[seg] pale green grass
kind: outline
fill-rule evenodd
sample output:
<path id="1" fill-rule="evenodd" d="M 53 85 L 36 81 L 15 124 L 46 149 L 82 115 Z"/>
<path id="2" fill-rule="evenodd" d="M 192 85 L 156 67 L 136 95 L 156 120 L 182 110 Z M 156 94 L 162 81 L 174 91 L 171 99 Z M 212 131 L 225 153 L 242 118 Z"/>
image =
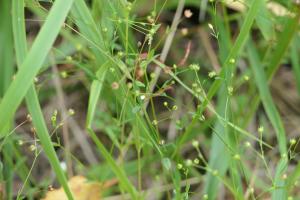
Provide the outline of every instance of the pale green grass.
<path id="1" fill-rule="evenodd" d="M 197 24 L 198 13 L 194 12 L 191 18 L 180 17 L 178 29 L 172 38 L 172 32 L 165 24 L 172 20 L 179 1 L 171 0 L 140 1 L 111 0 L 58 0 L 54 1 L 14 0 L 0 3 L 0 44 L 6 47 L 0 51 L 0 148 L 1 152 L 0 173 L 0 188 L 4 184 L 6 199 L 40 198 L 46 193 L 48 184 L 61 185 L 70 200 L 74 198 L 67 184 L 67 172 L 61 167 L 67 153 L 76 175 L 81 174 L 95 181 L 117 180 L 117 184 L 103 191 L 103 196 L 124 199 L 147 199 L 151 196 L 155 199 L 207 199 L 226 198 L 243 200 L 272 198 L 277 200 L 299 195 L 296 184 L 300 176 L 300 167 L 297 151 L 298 135 L 293 138 L 287 130 L 285 116 L 269 85 L 282 64 L 291 64 L 296 83 L 290 83 L 300 91 L 299 46 L 299 7 L 289 2 L 281 2 L 282 6 L 295 15 L 276 16 L 269 9 L 266 1 L 258 0 L 245 1 L 246 12 L 230 11 L 224 2 L 208 1 L 204 9 L 207 19 Z M 84 148 L 77 149 L 78 140 L 70 134 L 70 141 L 75 147 L 69 152 L 60 134 L 68 119 L 47 119 L 44 106 L 55 98 L 50 82 L 55 74 L 47 69 L 53 64 L 57 65 L 68 104 L 73 93 L 82 98 L 71 105 L 82 105 L 77 115 L 76 109 L 74 119 L 79 124 L 97 162 L 89 164 L 81 154 Z M 209 34 L 208 42 L 213 46 L 213 53 L 220 64 L 220 71 L 215 71 L 199 38 L 198 27 Z M 19 112 L 25 110 L 30 114 L 36 133 L 31 141 L 23 134 L 31 125 L 29 118 L 20 123 Z M 172 41 L 166 62 L 158 60 L 166 38 Z M 184 66 L 176 66 L 188 51 L 184 47 L 189 39 L 192 46 Z M 46 174 L 53 171 L 55 180 L 35 176 L 35 170 L 42 170 Z M 186 0 L 185 5 L 197 11 L 199 7 L 199 0 Z M 35 169 L 45 157 L 51 165 L 51 169 Z M 29 153 L 25 150 L 31 143 L 37 148 Z M 152 73 L 156 67 L 162 70 L 159 77 Z M 17 181 L 22 184 L 17 193 L 13 189 Z M 186 37 L 182 28 L 191 25 Z M 42 76 L 42 82 L 35 83 L 34 78 Z M 42 27 L 36 31 L 37 23 Z M 157 82 L 153 90 L 151 85 Z M 25 12 L 29 18 L 25 20 Z M 27 27 L 35 27 L 32 31 Z"/>

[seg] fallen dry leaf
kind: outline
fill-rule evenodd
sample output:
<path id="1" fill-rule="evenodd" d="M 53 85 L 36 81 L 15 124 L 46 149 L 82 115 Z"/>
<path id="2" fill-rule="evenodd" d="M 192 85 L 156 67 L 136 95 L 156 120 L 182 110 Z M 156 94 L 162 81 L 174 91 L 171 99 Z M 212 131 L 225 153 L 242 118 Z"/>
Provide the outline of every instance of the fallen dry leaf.
<path id="1" fill-rule="evenodd" d="M 89 181 L 83 176 L 73 176 L 68 182 L 68 184 L 74 196 L 75 200 L 100 200 L 101 198 L 101 191 L 105 188 L 116 183 L 116 181 L 113 181 L 113 183 L 107 184 L 108 183 L 93 182 Z M 47 192 L 45 198 L 42 200 L 68 200 L 67 196 L 62 188 L 53 190 Z"/>

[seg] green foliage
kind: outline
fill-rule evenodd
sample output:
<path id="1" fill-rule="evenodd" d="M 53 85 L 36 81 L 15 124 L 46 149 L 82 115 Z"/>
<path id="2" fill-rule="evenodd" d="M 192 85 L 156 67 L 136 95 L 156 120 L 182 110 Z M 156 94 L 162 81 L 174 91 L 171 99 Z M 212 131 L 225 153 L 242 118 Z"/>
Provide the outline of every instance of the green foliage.
<path id="1" fill-rule="evenodd" d="M 288 96 L 290 91 L 300 94 L 299 31 L 299 4 L 290 2 L 253 0 L 249 1 L 201 1 L 200 9 L 198 0 L 156 0 L 152 1 L 102 0 L 55 0 L 14 0 L 0 2 L 0 63 L 0 198 L 5 195 L 5 199 L 38 199 L 44 196 L 49 185 L 61 185 L 68 199 L 76 199 L 67 182 L 72 176 L 83 175 L 92 180 L 104 183 L 102 197 L 129 199 L 241 199 L 290 199 L 299 194 L 297 183 L 300 176 L 299 152 L 297 148 L 299 135 L 291 134 L 290 129 L 297 129 L 297 115 L 291 120 L 287 106 L 297 110 L 297 104 L 285 96 L 278 98 L 274 82 L 289 81 L 290 89 L 278 92 Z M 286 70 L 295 80 L 289 80 L 277 71 Z M 281 8 L 284 12 L 279 13 L 275 8 Z M 43 164 L 45 158 L 51 165 Z M 55 180 L 50 178 L 50 174 L 55 174 Z M 44 174 L 38 177 L 37 172 Z"/>

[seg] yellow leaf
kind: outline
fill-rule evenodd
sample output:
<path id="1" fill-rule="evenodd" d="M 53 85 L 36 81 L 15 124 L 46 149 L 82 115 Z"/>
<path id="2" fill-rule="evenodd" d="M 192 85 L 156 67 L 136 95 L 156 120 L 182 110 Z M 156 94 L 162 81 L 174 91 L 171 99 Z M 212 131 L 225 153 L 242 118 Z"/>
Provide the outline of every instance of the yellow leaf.
<path id="1" fill-rule="evenodd" d="M 101 198 L 101 191 L 103 188 L 103 184 L 102 184 L 98 182 L 91 182 L 87 180 L 84 176 L 73 176 L 68 182 L 68 184 L 72 192 L 75 199 L 76 200 L 100 200 Z M 57 189 L 50 191 L 48 191 L 44 199 L 42 200 L 68 200 L 67 196 L 62 188 L 58 189 Z"/>

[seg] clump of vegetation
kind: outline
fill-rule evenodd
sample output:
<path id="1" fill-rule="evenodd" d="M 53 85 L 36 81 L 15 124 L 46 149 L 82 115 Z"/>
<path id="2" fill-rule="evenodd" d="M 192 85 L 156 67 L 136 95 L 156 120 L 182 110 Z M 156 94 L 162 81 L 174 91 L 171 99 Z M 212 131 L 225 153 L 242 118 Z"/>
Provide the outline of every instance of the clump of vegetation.
<path id="1" fill-rule="evenodd" d="M 0 2 L 0 131 L 0 199 L 75 199 L 79 200 L 88 199 L 259 199 L 296 199 L 300 196 L 298 182 L 300 174 L 299 153 L 299 102 L 300 86 L 299 35 L 300 1 L 264 0 L 154 0 L 150 1 L 108 0 L 12 0 Z"/>

